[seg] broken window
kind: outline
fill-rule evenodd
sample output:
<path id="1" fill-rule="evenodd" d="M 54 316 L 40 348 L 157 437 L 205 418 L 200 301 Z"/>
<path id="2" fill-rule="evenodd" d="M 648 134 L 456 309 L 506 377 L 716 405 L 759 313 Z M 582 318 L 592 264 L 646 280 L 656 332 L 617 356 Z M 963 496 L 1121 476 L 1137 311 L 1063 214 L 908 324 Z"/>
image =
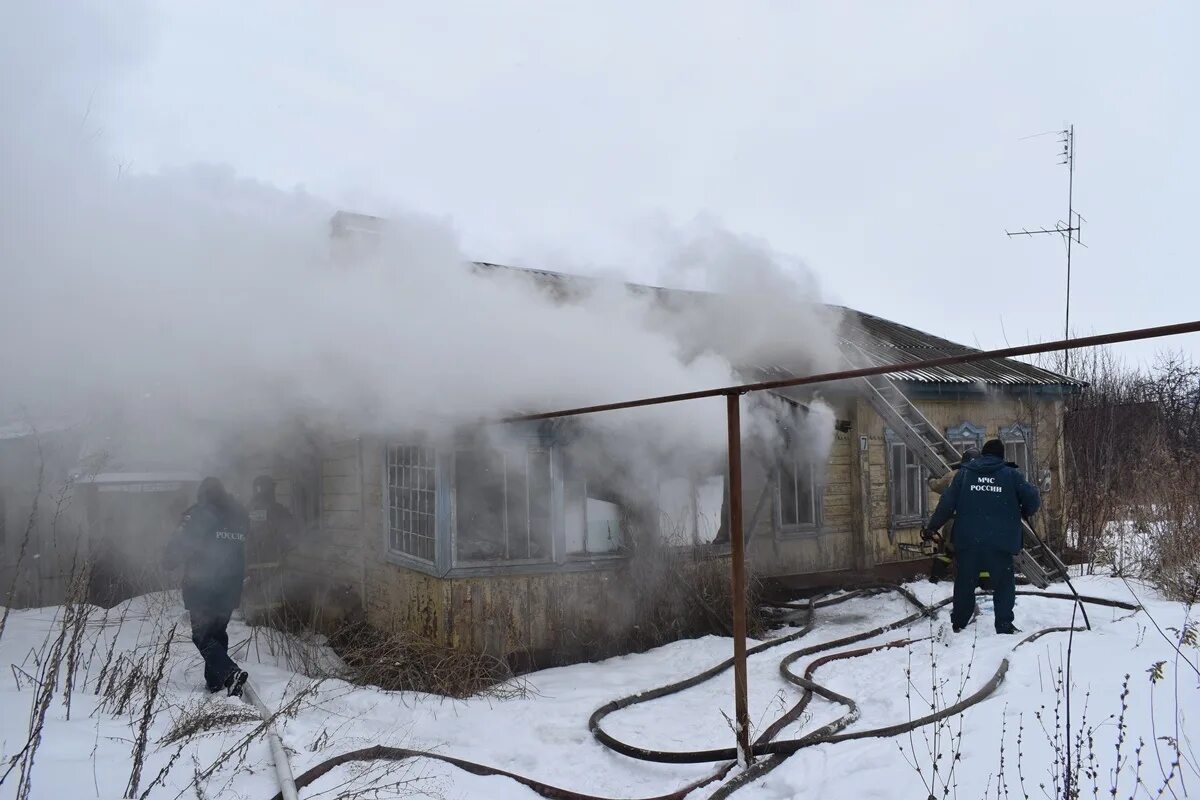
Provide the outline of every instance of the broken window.
<path id="1" fill-rule="evenodd" d="M 433 449 L 414 446 L 388 447 L 387 460 L 389 546 L 392 551 L 429 562 L 435 561 L 435 501 L 436 497 L 435 474 L 435 453 Z"/>
<path id="2" fill-rule="evenodd" d="M 664 479 L 659 482 L 658 500 L 660 537 L 664 543 L 675 545 L 701 545 L 714 543 L 721 531 L 724 511 L 725 483 L 723 474 L 692 477 L 681 477 Z"/>
<path id="3" fill-rule="evenodd" d="M 999 438 L 1004 443 L 1006 460 L 1015 463 L 1027 479 L 1031 479 L 1032 457 L 1032 431 L 1028 426 L 1018 423 L 1008 427 L 1002 428 L 999 433 Z"/>
<path id="4" fill-rule="evenodd" d="M 586 479 L 567 480 L 564 486 L 566 550 L 569 555 L 606 554 L 617 552 L 623 547 L 624 541 L 622 526 L 623 509 L 621 505 L 614 496 L 591 486 Z"/>
<path id="5" fill-rule="evenodd" d="M 571 556 L 617 554 L 625 547 L 628 535 L 629 515 L 626 499 L 616 487 L 629 476 L 621 470 L 619 457 L 607 455 L 602 443 L 581 439 L 575 448 L 570 448 L 563 453 L 564 535 L 566 554 Z"/>
<path id="6" fill-rule="evenodd" d="M 457 452 L 455 458 L 455 497 L 456 553 L 459 561 L 546 560 L 553 556 L 551 540 L 551 509 L 552 499 L 551 454 L 547 448 L 499 449 L 482 447 Z"/>
<path id="7" fill-rule="evenodd" d="M 926 510 L 925 471 L 914 452 L 904 442 L 889 439 L 889 488 L 893 521 L 904 522 L 916 522 L 922 519 Z"/>

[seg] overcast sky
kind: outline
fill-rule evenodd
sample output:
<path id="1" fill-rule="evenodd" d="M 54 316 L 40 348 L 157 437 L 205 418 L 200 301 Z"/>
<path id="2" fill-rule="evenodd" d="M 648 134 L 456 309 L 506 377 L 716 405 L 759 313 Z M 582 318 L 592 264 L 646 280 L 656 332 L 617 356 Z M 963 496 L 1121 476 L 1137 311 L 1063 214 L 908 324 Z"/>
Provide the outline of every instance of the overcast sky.
<path id="1" fill-rule="evenodd" d="M 1074 123 L 1077 133 L 1076 206 L 1088 220 L 1074 263 L 1073 326 L 1079 334 L 1192 320 L 1198 313 L 1194 189 L 1200 177 L 1198 102 L 1200 4 L 1029 3 L 591 2 L 196 3 L 161 0 L 148 29 L 149 51 L 124 76 L 102 119 L 115 158 L 139 171 L 206 160 L 285 187 L 300 185 L 352 209 L 374 214 L 409 208 L 451 219 L 472 258 L 576 271 L 616 266 L 650 280 L 646 236 L 705 216 L 809 262 L 830 299 L 984 348 L 1060 337 L 1063 323 L 1064 254 L 1057 237 L 1009 241 L 1004 228 L 1051 226 L 1067 215 L 1067 177 L 1054 136 L 1023 138 Z M 1161 344 L 1123 350 L 1141 359 Z M 1193 337 L 1173 344 L 1200 353 Z"/>

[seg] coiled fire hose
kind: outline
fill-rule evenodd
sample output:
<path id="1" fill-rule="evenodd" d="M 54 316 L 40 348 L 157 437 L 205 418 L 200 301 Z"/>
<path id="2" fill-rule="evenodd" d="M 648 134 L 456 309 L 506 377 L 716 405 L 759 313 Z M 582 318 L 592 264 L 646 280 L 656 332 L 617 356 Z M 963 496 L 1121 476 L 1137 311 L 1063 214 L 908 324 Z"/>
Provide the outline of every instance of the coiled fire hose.
<path id="1" fill-rule="evenodd" d="M 871 729 L 844 731 L 860 717 L 856 702 L 813 681 L 816 669 L 834 661 L 863 656 L 884 649 L 906 646 L 922 639 L 901 639 L 856 650 L 828 654 L 809 663 L 801 677 L 789 669 L 800 658 L 867 640 L 931 616 L 952 601 L 948 598 L 929 607 L 903 586 L 883 585 L 860 589 L 827 599 L 814 598 L 804 603 L 785 603 L 780 606 L 809 611 L 809 617 L 800 631 L 755 645 L 746 652 L 748 656 L 798 640 L 814 628 L 815 611 L 856 597 L 887 591 L 899 592 L 917 610 L 911 615 L 871 630 L 793 651 L 779 663 L 783 678 L 804 690 L 799 701 L 757 738 L 751 748 L 754 755 L 762 757 L 711 796 L 712 800 L 724 798 L 778 766 L 790 755 L 807 747 L 856 739 L 892 737 L 957 714 L 987 698 L 1000 686 L 1010 664 L 1006 656 L 989 680 L 969 696 L 948 707 L 915 720 Z M 600 721 L 613 712 L 670 695 L 698 685 L 728 670 L 733 664 L 732 657 L 700 673 L 674 683 L 611 701 L 592 713 L 588 725 L 595 739 L 608 748 L 632 758 L 663 763 L 725 762 L 711 774 L 670 793 L 636 800 L 681 800 L 696 789 L 725 778 L 736 765 L 736 747 L 692 751 L 662 751 L 643 748 L 620 741 L 603 730 Z M 423 758 L 443 762 L 475 775 L 508 777 L 550 800 L 615 800 L 559 787 L 502 769 L 430 751 L 382 746 L 375 746 L 339 754 L 311 768 L 295 779 L 293 787 L 304 788 L 339 766 L 350 763 L 380 760 L 396 761 Z M 777 741 L 773 738 L 802 714 L 814 694 L 847 707 L 847 712 L 837 720 L 798 738 Z M 1138 611 L 1140 606 L 1119 601 L 1069 593 L 1018 591 L 1018 595 L 1034 596 Z M 1014 650 L 1049 633 L 1086 630 L 1078 627 L 1051 627 L 1032 633 L 1015 644 Z M 281 792 L 273 800 L 291 800 L 294 796 Z"/>

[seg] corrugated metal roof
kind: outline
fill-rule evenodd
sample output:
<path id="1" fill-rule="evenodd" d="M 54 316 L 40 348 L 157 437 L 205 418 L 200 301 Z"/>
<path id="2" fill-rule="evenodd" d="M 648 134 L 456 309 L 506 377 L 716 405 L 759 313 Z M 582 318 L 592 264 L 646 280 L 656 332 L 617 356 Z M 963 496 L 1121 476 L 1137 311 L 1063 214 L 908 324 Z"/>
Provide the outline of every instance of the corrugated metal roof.
<path id="1" fill-rule="evenodd" d="M 842 314 L 841 334 L 847 358 L 863 366 L 894 364 L 979 352 L 976 348 L 968 347 L 898 323 L 852 309 L 839 307 Z M 1057 385 L 1080 386 L 1079 381 L 1016 359 L 991 359 L 983 361 L 917 371 L 895 373 L 890 376 L 893 380 L 929 383 L 1008 385 Z"/>
<path id="2" fill-rule="evenodd" d="M 829 306 L 841 315 L 840 337 L 845 357 L 855 366 L 880 366 L 978 352 L 979 350 L 882 318 L 842 306 Z M 929 384 L 1027 386 L 1083 386 L 1079 381 L 1015 359 L 993 359 L 973 363 L 891 374 L 892 380 Z M 574 289 L 598 283 L 598 279 L 545 270 L 477 262 L 475 266 L 489 270 L 506 270 L 529 275 L 551 287 L 558 297 L 569 297 Z M 770 365 L 742 365 L 738 371 L 754 380 L 785 379 L 796 376 L 785 367 Z M 668 289 L 640 284 L 625 283 L 632 291 L 655 293 L 665 300 L 704 297 L 709 293 L 687 290 Z"/>

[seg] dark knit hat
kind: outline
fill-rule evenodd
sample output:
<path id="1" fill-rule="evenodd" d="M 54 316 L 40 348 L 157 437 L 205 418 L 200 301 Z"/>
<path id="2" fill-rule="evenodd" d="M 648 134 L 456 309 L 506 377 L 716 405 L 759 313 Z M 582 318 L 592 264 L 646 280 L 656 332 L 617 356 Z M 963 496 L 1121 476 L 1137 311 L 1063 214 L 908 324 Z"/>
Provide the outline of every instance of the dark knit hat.
<path id="1" fill-rule="evenodd" d="M 1005 458 L 1005 450 L 1003 442 L 998 439 L 991 439 L 985 443 L 982 449 L 983 456 L 990 455 L 995 456 L 1001 459 Z"/>
<path id="2" fill-rule="evenodd" d="M 198 489 L 197 498 L 200 502 L 208 501 L 219 505 L 225 500 L 226 496 L 225 490 L 222 483 L 218 478 L 209 476 L 205 478 L 200 484 Z"/>

